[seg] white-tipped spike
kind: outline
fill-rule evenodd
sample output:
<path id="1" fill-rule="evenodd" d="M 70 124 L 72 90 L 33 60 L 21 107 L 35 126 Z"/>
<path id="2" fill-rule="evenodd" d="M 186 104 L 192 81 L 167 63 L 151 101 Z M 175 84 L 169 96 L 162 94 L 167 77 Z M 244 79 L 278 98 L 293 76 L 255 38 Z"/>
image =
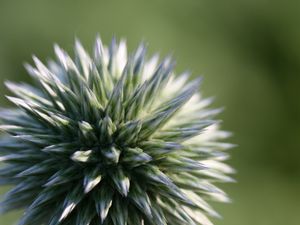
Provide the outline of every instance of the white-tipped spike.
<path id="1" fill-rule="evenodd" d="M 112 200 L 110 200 L 107 205 L 106 208 L 103 209 L 100 214 L 101 222 L 103 223 L 107 216 L 110 208 L 111 208 L 112 204 Z"/>
<path id="2" fill-rule="evenodd" d="M 71 157 L 71 158 L 73 161 L 82 162 L 87 162 L 89 159 L 92 153 L 92 150 L 87 150 L 89 151 L 76 151 Z"/>
<path id="3" fill-rule="evenodd" d="M 145 63 L 142 74 L 142 80 L 144 81 L 148 79 L 152 76 L 156 69 L 158 64 L 159 57 L 158 53 L 157 55 L 154 55 L 150 60 Z"/>
<path id="4" fill-rule="evenodd" d="M 30 109 L 30 106 L 23 100 L 19 98 L 14 97 L 6 96 L 8 100 L 15 104 L 15 105 L 28 109 Z"/>
<path id="5" fill-rule="evenodd" d="M 76 205 L 75 203 L 71 203 L 67 206 L 66 206 L 59 220 L 59 222 L 60 222 L 66 218 L 73 210 L 76 206 Z"/>
<path id="6" fill-rule="evenodd" d="M 119 76 L 121 75 L 124 68 L 127 62 L 127 49 L 126 42 L 125 40 L 121 40 L 116 54 L 116 66 L 117 72 L 119 75 Z"/>
<path id="7" fill-rule="evenodd" d="M 91 191 L 97 184 L 99 184 L 102 178 L 100 174 L 99 176 L 98 176 L 95 178 L 89 180 L 85 187 L 85 188 L 84 192 L 87 193 Z"/>
<path id="8" fill-rule="evenodd" d="M 157 102 L 161 102 L 160 103 L 169 99 L 171 95 L 172 96 L 173 96 L 180 92 L 180 90 L 182 90 L 188 79 L 190 74 L 187 72 L 186 72 L 177 77 L 178 76 L 171 76 L 166 86 L 162 91 L 162 95 L 160 101 Z"/>
<path id="9" fill-rule="evenodd" d="M 209 193 L 208 196 L 209 194 L 212 199 L 213 200 L 219 202 L 227 203 L 231 203 L 233 201 L 224 193 Z"/>
<path id="10" fill-rule="evenodd" d="M 87 53 L 83 47 L 81 43 L 77 38 L 75 41 L 75 51 L 80 61 L 81 66 L 83 71 L 84 76 L 87 78 L 89 77 L 89 71 L 91 67 L 91 59 L 89 55 Z"/>
<path id="11" fill-rule="evenodd" d="M 215 160 L 204 160 L 206 161 L 201 161 L 201 163 L 202 163 L 209 168 L 212 169 L 216 170 L 221 171 L 224 173 L 230 174 L 235 173 L 235 170 L 233 168 L 226 164 Z"/>
<path id="12" fill-rule="evenodd" d="M 53 76 L 47 67 L 34 55 L 32 57 L 37 68 L 39 77 L 40 77 L 45 80 L 51 80 L 51 79 Z"/>
<path id="13" fill-rule="evenodd" d="M 57 57 L 66 70 L 67 70 L 68 66 L 67 68 L 67 59 L 65 54 L 64 51 L 60 48 L 58 44 L 54 44 L 54 50 Z"/>
<path id="14" fill-rule="evenodd" d="M 26 70 L 31 76 L 36 77 L 38 76 L 38 71 L 32 66 L 28 63 L 24 63 L 24 66 Z"/>
<path id="15" fill-rule="evenodd" d="M 22 127 L 14 125 L 0 125 L 0 130 L 4 130 L 3 131 L 7 130 L 18 129 L 22 129 Z"/>
<path id="16" fill-rule="evenodd" d="M 4 156 L 0 156 L 0 162 L 5 162 L 6 160 L 12 158 L 10 156 L 6 155 Z"/>
<path id="17" fill-rule="evenodd" d="M 94 57 L 96 61 L 102 60 L 101 59 L 101 58 L 103 54 L 103 45 L 101 39 L 99 35 L 97 35 L 96 40 L 94 46 Z"/>
<path id="18" fill-rule="evenodd" d="M 104 46 L 103 45 L 100 36 L 98 35 L 95 42 L 94 49 L 94 54 L 95 64 L 97 65 L 103 63 L 104 63 L 105 66 L 108 65 L 109 59 L 108 49 Z"/>

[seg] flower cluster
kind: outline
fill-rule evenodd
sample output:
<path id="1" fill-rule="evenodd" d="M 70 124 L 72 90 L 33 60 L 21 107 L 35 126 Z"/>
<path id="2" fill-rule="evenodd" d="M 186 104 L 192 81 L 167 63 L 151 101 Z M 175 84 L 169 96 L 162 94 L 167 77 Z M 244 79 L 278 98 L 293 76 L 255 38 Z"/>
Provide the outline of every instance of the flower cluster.
<path id="1" fill-rule="evenodd" d="M 1 124 L 0 128 L 6 133 L 0 139 L 0 185 L 15 185 L 5 196 L 0 206 L 2 213 L 19 208 L 26 210 L 18 225 L 97 225 L 101 224 L 112 225 L 183 225 L 212 224 L 207 216 L 219 216 L 206 201 L 213 200 L 225 202 L 229 201 L 227 195 L 213 184 L 217 182 L 229 182 L 233 180 L 228 176 L 234 170 L 223 162 L 228 156 L 226 150 L 233 146 L 220 140 L 228 137 L 230 133 L 219 130 L 219 123 L 214 118 L 221 110 L 208 108 L 213 99 L 202 97 L 198 92 L 200 80 L 190 81 L 187 73 L 174 75 L 174 62 L 168 57 L 159 62 L 159 56 L 147 57 L 145 45 L 140 45 L 133 54 L 128 55 L 125 41 L 117 42 L 114 38 L 109 47 L 104 46 L 98 37 L 95 42 L 93 57 L 87 53 L 77 39 L 75 46 L 75 55 L 74 60 L 58 46 L 54 46 L 57 59 L 44 64 L 33 56 L 35 66 L 25 65 L 36 85 L 6 82 L 7 86 L 16 96 L 7 98 L 19 108 L 13 109 L 2 109 L 0 113 Z"/>

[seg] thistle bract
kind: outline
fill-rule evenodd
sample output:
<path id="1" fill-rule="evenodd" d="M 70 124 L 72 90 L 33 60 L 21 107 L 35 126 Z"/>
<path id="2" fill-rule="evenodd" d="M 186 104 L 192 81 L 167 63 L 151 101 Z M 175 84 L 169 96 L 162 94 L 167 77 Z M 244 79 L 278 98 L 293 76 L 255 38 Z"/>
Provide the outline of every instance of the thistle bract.
<path id="1" fill-rule="evenodd" d="M 214 185 L 215 182 L 228 182 L 233 180 L 227 175 L 234 171 L 222 161 L 228 158 L 226 151 L 231 145 L 220 141 L 230 134 L 219 130 L 219 123 L 213 118 L 221 110 L 208 108 L 212 99 L 203 97 L 197 92 L 201 80 L 189 81 L 187 73 L 175 75 L 173 70 L 174 62 L 168 57 L 160 61 L 157 55 L 148 58 L 144 45 L 140 45 L 133 54 L 127 55 L 126 42 L 113 40 L 109 47 L 103 46 L 101 40 L 97 37 L 92 56 L 85 51 L 80 42 L 76 40 L 74 60 L 58 46 L 54 47 L 57 59 L 44 64 L 33 56 L 35 66 L 26 65 L 26 69 L 36 83 L 35 85 L 6 82 L 7 87 L 14 93 L 14 97 L 7 97 L 18 109 L 1 109 L 1 129 L 7 133 L 0 138 L 0 184 L 14 186 L 4 197 L 0 206 L 2 212 L 18 209 L 26 210 L 18 225 L 87 225 L 91 224 L 122 225 L 181 225 L 212 224 L 207 217 L 219 215 L 208 205 L 207 200 L 230 201 L 225 193 Z"/>

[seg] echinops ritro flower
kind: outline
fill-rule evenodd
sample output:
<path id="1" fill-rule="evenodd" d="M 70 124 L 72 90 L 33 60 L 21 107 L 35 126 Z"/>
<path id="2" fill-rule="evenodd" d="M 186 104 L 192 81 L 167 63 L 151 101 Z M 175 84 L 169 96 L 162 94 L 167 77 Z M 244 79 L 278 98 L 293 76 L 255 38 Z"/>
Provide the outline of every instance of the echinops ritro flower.
<path id="1" fill-rule="evenodd" d="M 57 59 L 48 61 L 46 65 L 33 56 L 35 66 L 26 65 L 26 69 L 34 81 L 34 85 L 6 82 L 7 87 L 14 93 L 14 97 L 6 97 L 19 108 L 1 109 L 1 129 L 7 133 L 0 138 L 0 184 L 14 186 L 3 198 L 0 206 L 2 212 L 18 209 L 25 209 L 19 225 L 127 225 L 212 225 L 208 217 L 219 217 L 206 200 L 228 202 L 229 198 L 224 192 L 215 186 L 215 182 L 228 182 L 232 181 L 229 175 L 234 170 L 223 162 L 229 157 L 225 151 L 233 145 L 221 141 L 231 134 L 219 129 L 219 123 L 214 118 L 221 110 L 208 108 L 213 99 L 202 97 L 198 92 L 200 80 L 190 81 L 188 73 L 174 75 L 174 63 L 169 56 L 160 62 L 158 56 L 147 57 L 145 46 L 141 44 L 133 54 L 128 54 L 125 41 L 116 42 L 115 38 L 107 49 L 97 37 L 92 56 L 87 53 L 78 40 L 76 40 L 74 60 L 56 44 L 54 48 Z"/>

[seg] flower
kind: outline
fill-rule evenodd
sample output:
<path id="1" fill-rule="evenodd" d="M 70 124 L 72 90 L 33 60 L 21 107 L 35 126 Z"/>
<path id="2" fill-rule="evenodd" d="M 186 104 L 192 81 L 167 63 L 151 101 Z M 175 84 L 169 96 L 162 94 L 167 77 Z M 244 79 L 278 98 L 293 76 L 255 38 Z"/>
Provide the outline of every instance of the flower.
<path id="1" fill-rule="evenodd" d="M 227 175 L 234 170 L 223 162 L 229 157 L 225 150 L 233 146 L 220 141 L 230 134 L 219 129 L 219 123 L 214 118 L 221 110 L 208 108 L 213 99 L 203 97 L 197 92 L 201 80 L 189 81 L 187 73 L 175 76 L 173 60 L 169 56 L 160 63 L 157 54 L 150 58 L 146 57 L 146 48 L 141 44 L 132 55 L 127 55 L 126 42 L 113 40 L 107 49 L 97 37 L 92 58 L 86 51 L 77 39 L 75 45 L 75 60 L 55 44 L 56 61 L 49 61 L 47 66 L 34 56 L 35 67 L 26 64 L 26 69 L 36 83 L 36 85 L 5 83 L 16 97 L 7 97 L 19 109 L 3 109 L 0 114 L 1 122 L 0 128 L 7 133 L 0 141 L 2 167 L 0 171 L 0 184 L 15 185 L 5 196 L 1 204 L 2 212 L 24 207 L 25 212 L 18 225 L 38 225 L 42 224 L 55 225 L 86 225 L 90 224 L 123 225 L 164 225 L 168 224 L 181 225 L 212 224 L 206 216 L 219 216 L 206 201 L 213 200 L 225 202 L 229 201 L 227 195 L 213 184 L 217 182 L 228 182 L 233 180 Z"/>

